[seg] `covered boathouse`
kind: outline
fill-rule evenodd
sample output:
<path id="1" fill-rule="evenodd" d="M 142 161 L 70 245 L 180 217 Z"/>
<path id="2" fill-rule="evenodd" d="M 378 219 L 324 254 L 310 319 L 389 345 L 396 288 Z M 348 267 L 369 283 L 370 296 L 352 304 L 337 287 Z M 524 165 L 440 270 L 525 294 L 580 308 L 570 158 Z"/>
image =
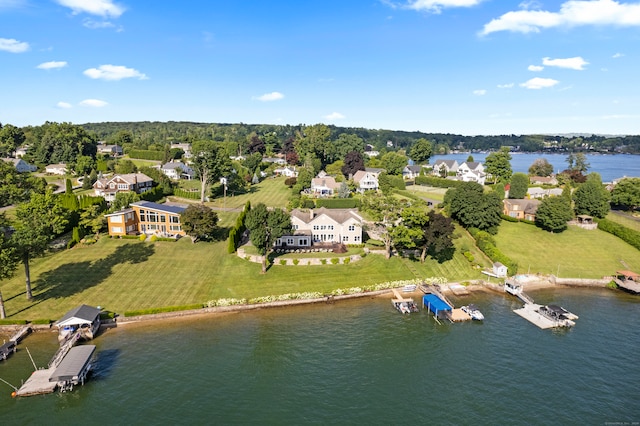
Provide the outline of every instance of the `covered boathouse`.
<path id="1" fill-rule="evenodd" d="M 87 375 L 91 368 L 91 360 L 96 348 L 96 345 L 82 345 L 80 346 L 72 347 L 67 354 L 54 371 L 49 378 L 49 382 L 56 383 L 61 392 L 72 389 L 73 385 L 84 384 Z"/>
<path id="2" fill-rule="evenodd" d="M 80 337 L 89 340 L 94 338 L 100 325 L 100 315 L 101 309 L 83 304 L 66 313 L 63 317 L 54 324 L 59 330 L 59 340 L 64 341 L 78 331 L 80 331 Z"/>
<path id="3" fill-rule="evenodd" d="M 436 318 L 441 318 L 445 317 L 451 313 L 453 308 L 439 297 L 435 294 L 431 293 L 423 295 L 423 303 L 424 307 L 434 314 Z"/>

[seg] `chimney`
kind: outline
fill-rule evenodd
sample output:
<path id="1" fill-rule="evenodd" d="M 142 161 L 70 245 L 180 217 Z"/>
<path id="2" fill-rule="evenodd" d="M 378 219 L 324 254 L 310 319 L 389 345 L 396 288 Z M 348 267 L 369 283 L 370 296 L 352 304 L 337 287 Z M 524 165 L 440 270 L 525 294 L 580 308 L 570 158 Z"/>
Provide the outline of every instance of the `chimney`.
<path id="1" fill-rule="evenodd" d="M 310 220 L 314 218 L 314 212 L 312 208 L 309 210 L 310 214 Z"/>

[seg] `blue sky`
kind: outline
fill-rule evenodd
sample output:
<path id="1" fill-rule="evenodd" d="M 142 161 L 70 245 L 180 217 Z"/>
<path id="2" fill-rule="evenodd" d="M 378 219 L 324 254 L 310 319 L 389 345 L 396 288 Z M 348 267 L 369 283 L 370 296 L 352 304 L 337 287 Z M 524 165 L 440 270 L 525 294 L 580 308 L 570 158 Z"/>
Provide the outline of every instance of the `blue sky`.
<path id="1" fill-rule="evenodd" d="M 179 121 L 284 124 L 330 124 L 378 129 L 455 133 L 466 135 L 587 132 L 607 134 L 640 134 L 640 1 L 591 0 L 587 1 L 429 0 L 220 1 L 60 0 L 0 0 L 0 122 L 21 126 L 50 121 L 81 123 L 109 121 Z"/>

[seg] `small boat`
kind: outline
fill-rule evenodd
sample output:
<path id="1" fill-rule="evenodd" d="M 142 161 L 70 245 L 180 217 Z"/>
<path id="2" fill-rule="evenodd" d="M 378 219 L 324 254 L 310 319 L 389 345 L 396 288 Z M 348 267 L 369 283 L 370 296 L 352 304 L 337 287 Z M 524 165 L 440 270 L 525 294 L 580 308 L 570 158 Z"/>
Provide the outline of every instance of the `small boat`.
<path id="1" fill-rule="evenodd" d="M 392 302 L 395 307 L 399 312 L 404 314 L 407 313 L 419 312 L 417 305 L 413 302 L 414 301 L 409 299 L 406 299 L 402 300 L 393 300 Z"/>
<path id="2" fill-rule="evenodd" d="M 404 293 L 410 292 L 408 293 L 416 291 L 417 285 L 413 284 L 407 284 L 409 285 L 405 285 L 402 289 L 402 292 L 406 292 Z"/>
<path id="3" fill-rule="evenodd" d="M 481 321 L 484 320 L 484 316 L 475 304 L 470 304 L 465 306 L 461 306 L 461 310 L 468 314 L 473 320 Z"/>
<path id="4" fill-rule="evenodd" d="M 556 305 L 547 305 L 539 308 L 537 312 L 552 321 L 554 321 L 557 327 L 571 327 L 575 325 L 574 319 L 578 319 L 578 316 L 568 311 L 564 308 L 560 306 Z"/>

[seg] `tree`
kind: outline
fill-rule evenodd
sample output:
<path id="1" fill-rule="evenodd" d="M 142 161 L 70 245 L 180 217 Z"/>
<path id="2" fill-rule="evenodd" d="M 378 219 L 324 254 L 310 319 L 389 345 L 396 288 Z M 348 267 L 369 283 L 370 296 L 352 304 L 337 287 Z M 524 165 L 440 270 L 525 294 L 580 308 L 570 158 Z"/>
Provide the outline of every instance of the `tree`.
<path id="1" fill-rule="evenodd" d="M 364 141 L 358 136 L 354 134 L 350 134 L 342 133 L 338 137 L 333 144 L 333 153 L 335 157 L 335 160 L 339 160 L 343 159 L 351 152 L 357 152 L 361 154 L 364 152 Z"/>
<path id="2" fill-rule="evenodd" d="M 200 240 L 206 240 L 211 238 L 217 229 L 218 219 L 218 215 L 210 208 L 202 204 L 191 204 L 184 210 L 180 216 L 182 227 L 186 234 L 190 236 L 193 244 Z"/>
<path id="3" fill-rule="evenodd" d="M 26 287 L 26 296 L 28 300 L 32 300 L 29 263 L 31 258 L 43 255 L 48 248 L 48 244 L 64 230 L 68 222 L 64 210 L 57 202 L 53 193 L 49 190 L 44 194 L 32 193 L 29 201 L 17 206 L 16 213 L 16 230 L 11 238 L 11 242 L 20 256 L 25 267 Z"/>
<path id="4" fill-rule="evenodd" d="M 44 178 L 35 177 L 25 173 L 19 173 L 15 168 L 12 163 L 0 160 L 0 207 L 3 207 L 28 200 L 32 192 L 44 193 L 47 184 Z"/>
<path id="5" fill-rule="evenodd" d="M 125 159 L 119 160 L 116 166 L 116 173 L 121 174 L 127 174 L 136 173 L 137 171 L 137 167 L 131 160 Z"/>
<path id="6" fill-rule="evenodd" d="M 73 194 L 73 186 L 71 180 L 72 179 L 67 178 L 65 181 L 65 194 Z"/>
<path id="7" fill-rule="evenodd" d="M 423 229 L 423 236 L 424 242 L 423 251 L 421 257 L 421 262 L 424 262 L 426 254 L 441 263 L 452 258 L 454 250 L 453 237 L 454 230 L 455 230 L 452 219 L 434 211 L 430 210 L 428 214 L 428 220 L 426 228 Z"/>
<path id="8" fill-rule="evenodd" d="M 81 126 L 68 123 L 52 123 L 48 122 L 43 126 L 44 130 L 43 135 L 35 151 L 34 156 L 36 161 L 43 164 L 58 163 L 75 163 L 78 156 L 88 156 L 95 158 L 97 150 L 97 145 L 95 135 L 89 133 Z"/>
<path id="9" fill-rule="evenodd" d="M 327 164 L 327 160 L 326 155 L 331 148 L 329 141 L 331 134 L 329 127 L 323 124 L 318 124 L 310 126 L 306 126 L 301 133 L 298 134 L 294 143 L 296 152 L 300 158 L 305 158 L 310 154 L 315 157 L 321 159 L 322 164 Z"/>
<path id="10" fill-rule="evenodd" d="M 456 219 L 463 227 L 468 228 L 474 227 L 495 234 L 500 223 L 503 205 L 502 201 L 495 192 L 484 193 L 483 187 L 479 184 L 474 182 L 465 182 L 456 188 L 450 189 L 445 193 L 444 202 L 448 209 L 452 218 Z"/>
<path id="11" fill-rule="evenodd" d="M 383 167 L 389 175 L 401 175 L 403 169 L 407 164 L 407 156 L 394 152 L 388 152 L 382 156 L 381 161 Z"/>
<path id="12" fill-rule="evenodd" d="M 626 206 L 628 210 L 632 211 L 640 207 L 640 178 L 623 178 L 616 184 L 611 193 L 611 202 L 618 205 Z"/>
<path id="13" fill-rule="evenodd" d="M 0 216 L 0 281 L 7 278 L 11 278 L 13 275 L 17 266 L 18 260 L 16 256 L 15 248 L 9 243 L 9 226 L 3 212 Z M 0 319 L 5 319 L 6 315 L 1 290 L 0 293 Z"/>
<path id="14" fill-rule="evenodd" d="M 568 168 L 569 170 L 581 172 L 579 173 L 584 175 L 590 166 L 588 162 L 584 153 L 579 152 L 574 154 L 569 154 L 567 158 Z"/>
<path id="15" fill-rule="evenodd" d="M 423 138 L 420 138 L 414 143 L 409 152 L 409 157 L 413 160 L 418 164 L 426 164 L 431 156 L 433 148 L 431 142 Z"/>
<path id="16" fill-rule="evenodd" d="M 78 175 L 86 175 L 90 173 L 96 167 L 95 160 L 89 156 L 81 155 L 76 158 L 74 169 Z"/>
<path id="17" fill-rule="evenodd" d="M 338 198 L 349 198 L 351 195 L 351 191 L 348 185 L 345 181 L 342 181 L 338 189 L 338 193 L 337 194 Z"/>
<path id="18" fill-rule="evenodd" d="M 25 140 L 25 135 L 22 129 L 19 128 L 10 124 L 3 125 L 5 126 L 0 125 L 0 157 L 6 157 L 10 154 L 14 152 L 17 148 L 23 144 Z"/>
<path id="19" fill-rule="evenodd" d="M 258 168 L 262 162 L 262 154 L 258 152 L 254 152 L 246 157 L 243 163 L 244 166 L 248 169 L 250 174 L 253 174 Z"/>
<path id="20" fill-rule="evenodd" d="M 118 211 L 129 207 L 130 204 L 135 202 L 140 201 L 140 196 L 136 193 L 132 191 L 120 191 L 116 193 L 114 201 L 112 202 L 110 210 L 113 211 Z"/>
<path id="21" fill-rule="evenodd" d="M 599 173 L 590 173 L 587 177 L 587 181 L 579 186 L 573 193 L 574 208 L 576 215 L 588 215 L 603 219 L 608 213 L 610 209 L 609 201 L 610 195 L 603 185 Z"/>
<path id="22" fill-rule="evenodd" d="M 199 177 L 201 185 L 201 193 L 200 202 L 204 203 L 207 192 L 208 194 L 209 185 L 230 173 L 230 160 L 221 146 L 211 142 L 200 142 L 193 145 L 192 150 L 194 154 L 193 161 L 193 167 Z"/>
<path id="23" fill-rule="evenodd" d="M 511 157 L 509 147 L 502 147 L 499 151 L 493 152 L 486 157 L 485 162 L 485 171 L 494 178 L 494 183 L 501 182 L 508 182 L 512 175 L 512 171 L 510 163 Z"/>
<path id="24" fill-rule="evenodd" d="M 245 221 L 246 226 L 249 231 L 250 240 L 262 257 L 262 274 L 266 273 L 266 259 L 268 254 L 272 249 L 275 242 L 278 238 L 291 232 L 292 228 L 289 214 L 281 209 L 268 210 L 262 202 L 255 206 L 247 213 Z"/>
<path id="25" fill-rule="evenodd" d="M 342 174 L 347 178 L 352 177 L 357 171 L 361 170 L 365 170 L 364 160 L 361 153 L 356 151 L 352 151 L 347 153 L 344 159 L 344 165 L 342 168 Z"/>
<path id="26" fill-rule="evenodd" d="M 546 158 L 538 158 L 532 163 L 528 170 L 529 175 L 545 177 L 550 176 L 553 172 L 553 165 L 550 164 Z"/>
<path id="27" fill-rule="evenodd" d="M 250 137 L 249 145 L 247 149 L 250 154 L 254 154 L 258 153 L 262 156 L 266 151 L 266 147 L 264 141 L 254 132 Z"/>
<path id="28" fill-rule="evenodd" d="M 362 209 L 368 212 L 374 220 L 374 224 L 371 231 L 379 237 L 385 245 L 385 258 L 390 259 L 394 235 L 392 229 L 396 226 L 403 208 L 405 205 L 400 202 L 400 200 L 392 196 L 387 196 L 381 193 L 369 191 L 362 197 Z"/>
<path id="29" fill-rule="evenodd" d="M 567 223 L 572 217 L 571 204 L 563 197 L 551 197 L 543 199 L 537 209 L 535 222 L 537 226 L 551 232 L 561 232 L 567 229 Z"/>
<path id="30" fill-rule="evenodd" d="M 469 162 L 474 162 L 474 158 L 473 155 L 469 154 L 471 155 L 468 155 L 466 162 L 471 163 Z"/>
<path id="31" fill-rule="evenodd" d="M 529 183 L 529 178 L 526 174 L 522 173 L 516 173 L 512 176 L 511 180 L 509 192 L 509 198 L 514 199 L 524 199 L 527 194 L 528 187 Z"/>

